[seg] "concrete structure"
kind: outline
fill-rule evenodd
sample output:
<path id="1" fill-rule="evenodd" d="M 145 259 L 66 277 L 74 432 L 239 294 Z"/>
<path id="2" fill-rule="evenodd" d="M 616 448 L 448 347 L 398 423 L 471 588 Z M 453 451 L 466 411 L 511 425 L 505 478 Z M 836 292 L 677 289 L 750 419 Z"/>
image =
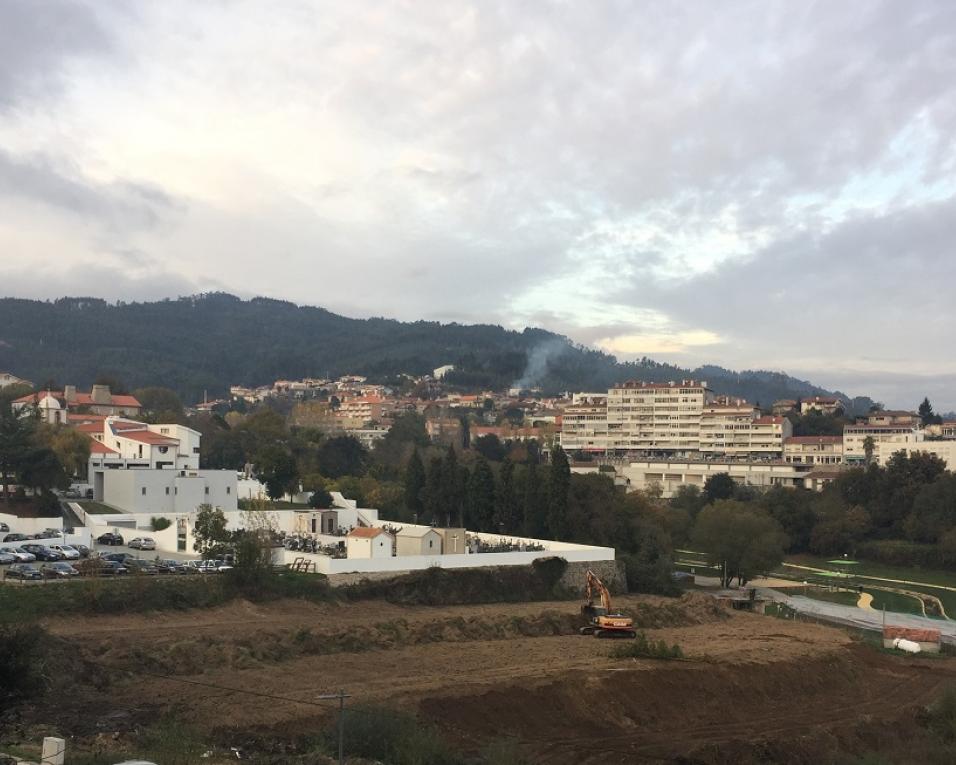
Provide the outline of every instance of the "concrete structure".
<path id="1" fill-rule="evenodd" d="M 199 470 L 200 445 L 201 433 L 179 424 L 148 424 L 123 418 L 107 417 L 101 421 L 96 419 L 76 425 L 76 429 L 89 435 L 95 442 L 91 452 L 99 468 L 139 468 L 189 470 Z M 94 480 L 91 472 L 89 482 L 93 484 Z"/>
<path id="2" fill-rule="evenodd" d="M 718 473 L 726 473 L 740 484 L 762 488 L 781 486 L 793 488 L 804 486 L 804 478 L 810 473 L 812 466 L 791 464 L 780 461 L 760 461 L 690 460 L 677 458 L 668 460 L 649 460 L 631 461 L 615 467 L 616 475 L 625 478 L 627 490 L 660 491 L 662 496 L 666 498 L 673 496 L 681 485 L 695 485 L 702 489 L 708 478 Z M 598 472 L 603 468 L 596 464 L 591 470 L 576 465 L 575 472 Z"/>
<path id="3" fill-rule="evenodd" d="M 396 545 L 396 555 L 401 556 L 424 555 L 442 555 L 443 537 L 436 529 L 423 526 L 411 525 L 402 527 L 395 535 Z"/>
<path id="4" fill-rule="evenodd" d="M 461 527 L 439 527 L 434 530 L 441 536 L 442 540 L 441 550 L 443 555 L 459 555 L 467 553 L 467 532 L 465 528 Z"/>
<path id="5" fill-rule="evenodd" d="M 346 538 L 347 559 L 392 559 L 395 542 L 395 537 L 381 528 L 363 528 L 351 529 Z"/>
<path id="6" fill-rule="evenodd" d="M 208 504 L 228 512 L 238 511 L 235 471 L 211 470 L 180 471 L 169 469 L 111 469 L 107 467 L 94 472 L 93 486 L 95 499 L 127 513 L 145 516 L 165 516 L 193 511 L 202 504 Z"/>
<path id="7" fill-rule="evenodd" d="M 783 452 L 784 441 L 792 435 L 792 425 L 788 419 L 778 416 L 760 416 L 759 409 L 744 401 L 716 403 L 704 408 L 700 422 L 700 451 L 707 454 L 753 458 L 766 458 L 779 457 Z"/>
<path id="8" fill-rule="evenodd" d="M 864 422 L 845 426 L 843 439 L 844 461 L 849 464 L 864 464 L 868 458 L 864 446 L 868 437 L 873 439 L 873 448 L 872 460 L 878 464 L 884 464 L 892 454 L 924 441 L 924 435 L 922 431 L 910 425 L 871 425 Z"/>
<path id="9" fill-rule="evenodd" d="M 469 533 L 469 538 L 475 538 L 489 545 L 495 545 L 505 541 L 519 548 L 508 552 L 465 553 L 459 554 L 411 555 L 375 558 L 333 558 L 329 556 L 288 550 L 281 551 L 284 563 L 291 563 L 297 558 L 301 557 L 314 564 L 316 572 L 328 575 L 352 573 L 383 574 L 392 574 L 438 567 L 445 568 L 468 568 L 492 566 L 529 565 L 539 558 L 560 557 L 570 562 L 600 563 L 615 561 L 615 550 L 608 548 L 545 540 L 506 537 L 493 534 Z M 431 527 L 419 527 L 432 531 Z"/>
<path id="10" fill-rule="evenodd" d="M 792 436 L 785 439 L 783 447 L 783 460 L 788 463 L 819 465 L 838 465 L 844 462 L 843 436 Z"/>

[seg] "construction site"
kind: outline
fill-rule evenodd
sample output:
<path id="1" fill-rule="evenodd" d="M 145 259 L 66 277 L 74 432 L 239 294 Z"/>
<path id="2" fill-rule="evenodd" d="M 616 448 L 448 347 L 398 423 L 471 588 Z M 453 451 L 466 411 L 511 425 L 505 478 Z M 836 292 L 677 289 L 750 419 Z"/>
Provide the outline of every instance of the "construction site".
<path id="1" fill-rule="evenodd" d="M 326 760 L 301 758 L 309 738 L 335 722 L 335 704 L 321 701 L 331 691 L 345 691 L 353 724 L 368 708 L 405 710 L 436 729 L 466 759 L 495 742 L 507 743 L 516 763 L 582 763 L 687 762 L 699 763 L 848 762 L 847 756 L 891 749 L 919 739 L 923 710 L 956 681 L 956 660 L 945 656 L 896 656 L 848 630 L 736 610 L 696 591 L 675 598 L 623 594 L 607 609 L 598 586 L 588 581 L 590 612 L 582 614 L 580 600 L 441 606 L 398 605 L 382 600 L 319 603 L 287 600 L 264 603 L 240 601 L 202 611 L 45 619 L 44 626 L 55 639 L 67 640 L 75 657 L 101 679 L 76 685 L 67 696 L 21 713 L 18 724 L 25 735 L 37 721 L 67 737 L 79 751 L 105 751 L 128 740 L 149 720 L 168 718 L 184 721 L 222 749 L 259 762 L 318 763 Z M 622 658 L 617 650 L 638 631 L 652 640 L 681 647 L 680 659 Z M 598 635 L 602 625 L 628 634 Z"/>

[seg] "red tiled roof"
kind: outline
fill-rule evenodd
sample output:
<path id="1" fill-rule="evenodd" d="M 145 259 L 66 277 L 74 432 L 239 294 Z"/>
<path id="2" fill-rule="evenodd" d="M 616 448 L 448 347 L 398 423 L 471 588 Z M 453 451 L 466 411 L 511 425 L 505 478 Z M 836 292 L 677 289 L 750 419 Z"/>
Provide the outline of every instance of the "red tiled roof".
<path id="1" fill-rule="evenodd" d="M 80 432 L 88 434 L 98 433 L 97 434 L 104 432 L 102 423 L 81 423 L 74 426 L 74 429 Z"/>
<path id="2" fill-rule="evenodd" d="M 90 450 L 91 454 L 118 454 L 115 450 L 98 441 L 91 439 L 90 442 Z"/>
<path id="3" fill-rule="evenodd" d="M 901 638 L 919 642 L 940 642 L 940 630 L 929 628 L 910 628 L 895 626 L 887 626 L 883 628 L 883 637 L 887 639 L 892 639 Z"/>
<path id="4" fill-rule="evenodd" d="M 178 446 L 180 441 L 146 430 L 137 430 L 135 431 L 125 431 L 120 434 L 122 437 L 152 445 L 169 446 Z"/>
<path id="5" fill-rule="evenodd" d="M 381 534 L 386 533 L 383 528 L 371 527 L 358 527 L 352 529 L 348 534 L 348 536 L 356 538 L 368 538 L 370 539 L 376 537 Z"/>
<path id="6" fill-rule="evenodd" d="M 70 404 L 77 406 L 109 406 L 120 407 L 141 408 L 141 404 L 133 395 L 111 394 L 111 400 L 109 404 L 99 404 L 93 401 L 90 393 L 77 392 Z M 32 393 L 14 400 L 18 403 L 29 403 L 36 397 L 42 397 L 46 395 L 50 395 L 57 399 L 61 400 L 65 399 L 63 391 L 40 391 L 42 392 Z"/>

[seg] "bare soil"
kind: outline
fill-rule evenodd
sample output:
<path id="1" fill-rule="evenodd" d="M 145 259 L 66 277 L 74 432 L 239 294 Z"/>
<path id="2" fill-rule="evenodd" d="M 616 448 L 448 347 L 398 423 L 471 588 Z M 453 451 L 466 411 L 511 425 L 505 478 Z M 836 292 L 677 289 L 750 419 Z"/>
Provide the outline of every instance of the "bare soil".
<path id="1" fill-rule="evenodd" d="M 878 652 L 837 629 L 720 609 L 707 596 L 692 594 L 679 601 L 628 595 L 615 602 L 653 639 L 681 645 L 687 661 L 621 660 L 608 656 L 615 642 L 576 635 L 578 603 L 564 602 L 441 607 L 404 607 L 376 601 L 343 605 L 281 602 L 266 605 L 239 603 L 203 612 L 49 620 L 45 626 L 114 678 L 108 691 L 90 690 L 85 702 L 102 708 L 169 710 L 216 734 L 297 737 L 310 734 L 329 719 L 329 707 L 317 705 L 317 695 L 342 688 L 354 696 L 349 704 L 382 704 L 414 710 L 435 723 L 464 750 L 476 750 L 495 738 L 513 738 L 535 763 L 728 762 L 825 762 L 835 752 L 861 751 L 893 725 L 904 732 L 918 710 L 956 680 L 956 659 L 903 659 Z"/>

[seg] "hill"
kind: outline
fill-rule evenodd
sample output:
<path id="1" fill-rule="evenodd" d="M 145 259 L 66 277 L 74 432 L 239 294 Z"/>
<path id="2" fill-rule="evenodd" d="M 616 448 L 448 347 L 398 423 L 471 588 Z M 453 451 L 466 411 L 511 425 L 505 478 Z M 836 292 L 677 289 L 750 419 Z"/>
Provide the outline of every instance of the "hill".
<path id="1" fill-rule="evenodd" d="M 118 378 L 130 388 L 160 384 L 174 389 L 187 401 L 225 394 L 230 384 L 259 385 L 285 378 L 292 379 L 354 373 L 385 381 L 403 373 L 422 375 L 446 363 L 457 365 L 447 382 L 460 387 L 502 389 L 515 384 L 540 386 L 546 391 L 603 390 L 614 383 L 632 378 L 661 381 L 691 377 L 707 379 L 714 390 L 767 404 L 776 399 L 826 395 L 831 392 L 779 372 L 757 371 L 736 372 L 712 365 L 690 370 L 648 360 L 620 363 L 609 354 L 573 344 L 568 339 L 542 329 L 506 330 L 499 326 L 404 322 L 382 318 L 352 319 L 321 309 L 265 298 L 243 300 L 223 292 L 145 303 L 111 303 L 93 298 L 64 298 L 48 302 L 9 298 L 0 299 L 0 367 L 41 384 L 48 380 L 87 386 L 102 373 Z M 866 409 L 870 399 L 857 399 L 852 407 Z"/>

